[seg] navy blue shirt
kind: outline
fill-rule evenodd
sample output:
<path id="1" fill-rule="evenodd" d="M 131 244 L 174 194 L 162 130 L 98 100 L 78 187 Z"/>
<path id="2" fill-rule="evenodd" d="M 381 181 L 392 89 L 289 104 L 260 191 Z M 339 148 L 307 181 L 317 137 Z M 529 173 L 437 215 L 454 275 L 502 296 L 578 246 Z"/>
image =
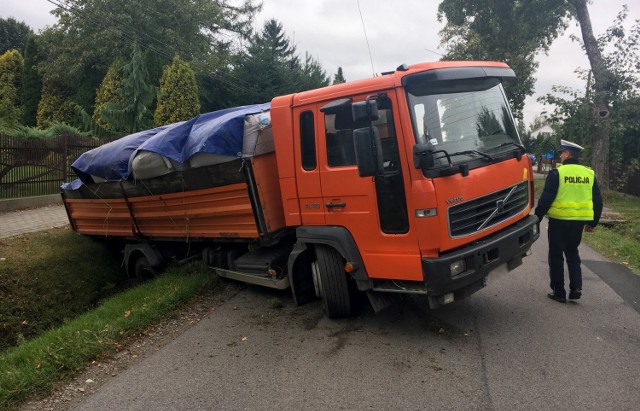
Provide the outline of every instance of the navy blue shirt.
<path id="1" fill-rule="evenodd" d="M 548 211 L 556 196 L 559 188 L 559 173 L 557 169 L 553 169 L 549 173 L 545 181 L 545 185 L 534 213 L 538 218 L 540 222 Z M 594 219 L 586 224 L 594 228 L 598 224 L 603 208 L 603 203 L 601 193 L 597 181 L 594 176 L 594 182 L 592 190 L 592 197 L 594 213 Z M 568 158 L 562 164 L 580 164 L 578 160 L 573 158 Z"/>

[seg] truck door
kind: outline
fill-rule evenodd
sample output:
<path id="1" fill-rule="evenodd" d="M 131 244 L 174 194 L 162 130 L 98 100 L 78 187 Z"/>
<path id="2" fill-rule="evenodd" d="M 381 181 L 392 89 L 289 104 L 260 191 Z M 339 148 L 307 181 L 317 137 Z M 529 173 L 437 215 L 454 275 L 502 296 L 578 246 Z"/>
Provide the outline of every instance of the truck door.
<path id="1" fill-rule="evenodd" d="M 318 164 L 322 197 L 321 206 L 323 210 L 326 225 L 346 227 L 353 236 L 363 258 L 369 277 L 383 279 L 398 279 L 422 281 L 422 268 L 416 232 L 411 227 L 405 192 L 406 184 L 404 177 L 409 175 L 406 154 L 399 151 L 398 135 L 400 128 L 396 126 L 397 115 L 394 111 L 395 94 L 391 90 L 383 97 L 378 97 L 379 119 L 373 123 L 381 135 L 384 169 L 384 176 L 373 177 L 360 177 L 357 170 L 353 140 L 353 130 L 367 125 L 353 124 L 350 109 L 333 113 L 320 113 L 318 139 Z"/>

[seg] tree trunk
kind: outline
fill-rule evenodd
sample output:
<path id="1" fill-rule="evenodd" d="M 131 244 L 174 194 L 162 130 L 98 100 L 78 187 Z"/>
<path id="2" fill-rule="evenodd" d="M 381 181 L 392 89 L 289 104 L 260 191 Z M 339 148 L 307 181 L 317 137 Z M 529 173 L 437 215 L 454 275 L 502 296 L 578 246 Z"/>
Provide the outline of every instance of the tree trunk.
<path id="1" fill-rule="evenodd" d="M 576 18 L 579 22 L 586 53 L 590 63 L 594 81 L 594 92 L 592 106 L 595 127 L 591 140 L 591 166 L 595 172 L 601 189 L 606 192 L 609 188 L 609 170 L 610 110 L 608 102 L 608 92 L 611 76 L 606 67 L 592 29 L 591 23 L 586 0 L 567 0 L 574 6 L 576 13 Z"/>

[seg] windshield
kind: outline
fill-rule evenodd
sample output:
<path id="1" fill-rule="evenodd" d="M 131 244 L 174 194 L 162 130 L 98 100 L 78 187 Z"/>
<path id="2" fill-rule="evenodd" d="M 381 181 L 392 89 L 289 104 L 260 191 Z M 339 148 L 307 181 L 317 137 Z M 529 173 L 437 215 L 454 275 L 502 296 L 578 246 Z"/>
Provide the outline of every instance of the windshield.
<path id="1" fill-rule="evenodd" d="M 435 152 L 435 167 L 448 164 L 447 153 L 454 164 L 481 157 L 485 154 L 498 155 L 504 151 L 514 150 L 520 142 L 509 107 L 499 80 L 491 78 L 432 82 L 415 85 L 407 90 L 410 111 L 416 144 L 429 144 Z"/>

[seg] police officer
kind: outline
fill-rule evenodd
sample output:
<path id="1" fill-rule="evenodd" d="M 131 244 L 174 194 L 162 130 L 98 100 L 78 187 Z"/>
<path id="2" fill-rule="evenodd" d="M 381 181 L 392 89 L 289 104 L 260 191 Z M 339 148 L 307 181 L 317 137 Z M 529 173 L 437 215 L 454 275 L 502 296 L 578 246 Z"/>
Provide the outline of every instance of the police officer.
<path id="1" fill-rule="evenodd" d="M 558 302 L 565 303 L 567 299 L 566 291 L 564 285 L 564 256 L 566 258 L 569 275 L 569 299 L 573 300 L 580 299 L 582 292 L 582 281 L 581 262 L 578 250 L 583 231 L 592 232 L 600 218 L 603 206 L 601 194 L 593 170 L 579 164 L 579 156 L 583 148 L 577 144 L 561 139 L 561 153 L 560 157 L 562 164 L 556 169 L 550 171 L 546 179 L 544 188 L 535 210 L 535 214 L 541 222 L 545 214 L 549 218 L 548 233 L 549 250 L 548 259 L 550 274 L 550 284 L 552 291 L 548 297 Z"/>

